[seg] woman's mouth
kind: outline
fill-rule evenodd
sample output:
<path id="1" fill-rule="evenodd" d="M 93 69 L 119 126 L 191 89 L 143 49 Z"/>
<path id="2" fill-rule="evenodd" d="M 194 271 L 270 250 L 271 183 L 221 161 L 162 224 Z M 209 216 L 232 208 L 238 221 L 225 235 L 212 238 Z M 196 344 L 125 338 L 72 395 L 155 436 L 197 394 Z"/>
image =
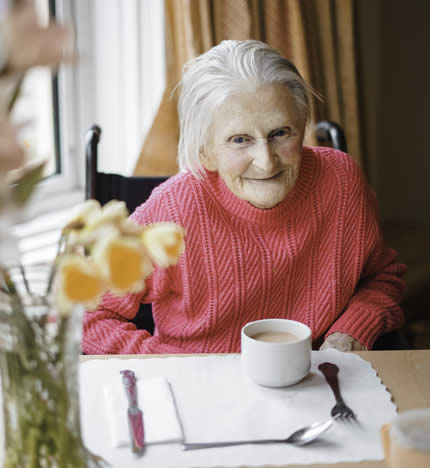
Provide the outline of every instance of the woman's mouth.
<path id="1" fill-rule="evenodd" d="M 244 179 L 252 181 L 267 181 L 274 180 L 279 177 L 282 173 L 282 171 L 279 172 L 273 175 L 264 177 L 245 177 Z"/>

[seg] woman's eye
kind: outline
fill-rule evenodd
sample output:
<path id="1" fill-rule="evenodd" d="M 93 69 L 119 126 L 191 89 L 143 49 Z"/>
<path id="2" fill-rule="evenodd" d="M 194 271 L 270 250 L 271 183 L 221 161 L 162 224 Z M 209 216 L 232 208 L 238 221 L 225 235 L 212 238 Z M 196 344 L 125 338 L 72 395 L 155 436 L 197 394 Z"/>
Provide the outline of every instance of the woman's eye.
<path id="1" fill-rule="evenodd" d="M 282 129 L 278 129 L 272 132 L 270 136 L 272 138 L 280 138 L 291 135 L 287 128 L 280 128 Z"/>
<path id="2" fill-rule="evenodd" d="M 234 136 L 230 141 L 237 144 L 242 144 L 248 141 L 246 137 L 242 136 Z"/>

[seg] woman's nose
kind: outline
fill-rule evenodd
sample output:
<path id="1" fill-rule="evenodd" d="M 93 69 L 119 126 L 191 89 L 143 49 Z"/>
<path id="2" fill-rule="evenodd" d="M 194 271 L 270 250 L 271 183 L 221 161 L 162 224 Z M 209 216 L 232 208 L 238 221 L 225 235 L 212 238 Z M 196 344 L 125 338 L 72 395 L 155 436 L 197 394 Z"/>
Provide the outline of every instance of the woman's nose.
<path id="1" fill-rule="evenodd" d="M 263 170 L 267 173 L 269 173 L 275 169 L 277 165 L 277 156 L 275 147 L 266 140 L 262 140 L 254 148 L 254 155 L 253 165 Z"/>

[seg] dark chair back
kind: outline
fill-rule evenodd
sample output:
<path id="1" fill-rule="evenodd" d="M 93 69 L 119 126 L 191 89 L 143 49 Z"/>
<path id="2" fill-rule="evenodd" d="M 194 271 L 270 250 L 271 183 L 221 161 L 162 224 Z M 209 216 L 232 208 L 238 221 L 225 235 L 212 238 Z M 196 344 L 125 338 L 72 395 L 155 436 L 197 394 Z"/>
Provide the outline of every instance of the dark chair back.
<path id="1" fill-rule="evenodd" d="M 86 199 L 94 199 L 99 201 L 102 205 L 113 199 L 120 200 L 125 202 L 130 213 L 132 213 L 137 207 L 148 199 L 153 189 L 169 178 L 167 177 L 121 176 L 122 175 L 99 172 L 97 168 L 98 164 L 98 146 L 101 136 L 101 128 L 94 124 L 87 132 L 85 149 L 86 153 L 86 184 L 85 191 Z M 140 308 L 136 317 L 132 321 L 138 329 L 143 329 L 148 330 L 152 334 L 154 330 L 154 324 L 151 304 L 141 304 Z"/>
<path id="2" fill-rule="evenodd" d="M 102 204 L 114 199 L 124 201 L 131 214 L 137 207 L 148 199 L 151 194 L 153 189 L 169 178 L 167 177 L 124 176 L 121 175 L 99 172 L 97 168 L 98 162 L 98 145 L 101 135 L 101 129 L 94 124 L 87 133 L 86 146 L 86 199 L 92 198 L 97 200 Z"/>
<path id="3" fill-rule="evenodd" d="M 343 130 L 341 126 L 334 122 L 326 120 L 322 120 L 317 123 L 315 127 L 316 137 L 320 146 L 330 146 L 334 148 L 342 151 L 347 153 L 347 147 L 345 135 Z"/>

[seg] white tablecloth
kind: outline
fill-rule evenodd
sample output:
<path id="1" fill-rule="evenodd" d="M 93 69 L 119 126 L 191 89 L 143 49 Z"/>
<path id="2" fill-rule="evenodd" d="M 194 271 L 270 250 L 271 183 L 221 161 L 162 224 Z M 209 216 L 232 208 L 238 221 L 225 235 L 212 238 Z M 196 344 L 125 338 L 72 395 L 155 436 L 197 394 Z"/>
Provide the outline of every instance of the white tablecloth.
<path id="1" fill-rule="evenodd" d="M 353 354 L 327 350 L 313 352 L 311 373 L 304 381 L 291 387 L 275 389 L 258 386 L 241 373 L 240 355 L 219 356 L 92 360 L 81 364 L 81 408 L 84 439 L 90 449 L 103 457 L 116 468 L 139 467 L 162 468 L 226 467 L 326 463 L 383 459 L 379 430 L 382 424 L 392 420 L 397 412 L 390 395 L 368 362 Z M 123 368 L 133 369 L 138 377 L 165 376 L 171 384 L 186 442 L 285 437 L 298 428 L 316 421 L 328 419 L 334 402 L 333 394 L 317 366 L 325 360 L 335 363 L 340 367 L 339 377 L 341 390 L 347 404 L 357 413 L 360 424 L 337 423 L 317 441 L 305 447 L 297 447 L 290 445 L 252 445 L 187 452 L 183 452 L 179 443 L 148 446 L 143 456 L 137 459 L 127 448 L 114 448 L 109 437 L 105 405 L 102 396 L 102 386 L 119 378 L 119 371 Z"/>

